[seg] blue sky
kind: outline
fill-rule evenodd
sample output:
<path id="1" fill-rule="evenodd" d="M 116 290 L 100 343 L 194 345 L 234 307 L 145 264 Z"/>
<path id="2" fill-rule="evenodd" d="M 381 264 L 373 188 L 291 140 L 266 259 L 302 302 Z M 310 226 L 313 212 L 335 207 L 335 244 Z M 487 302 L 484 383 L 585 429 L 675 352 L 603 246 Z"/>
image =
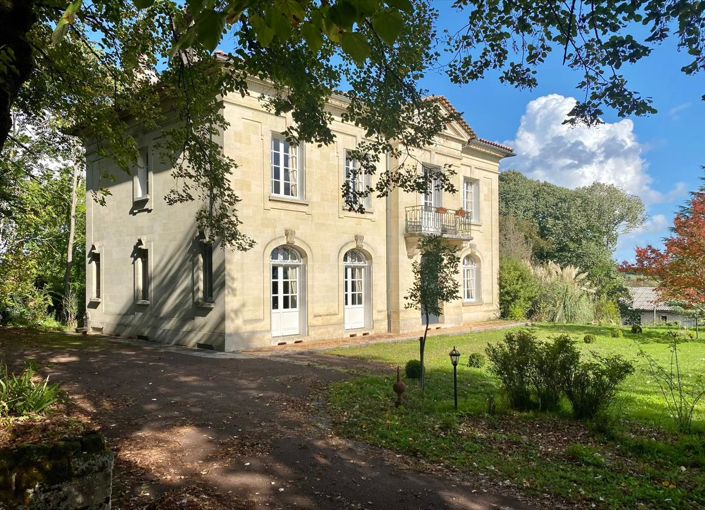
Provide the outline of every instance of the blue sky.
<path id="1" fill-rule="evenodd" d="M 699 187 L 705 158 L 705 148 L 702 124 L 705 119 L 705 103 L 700 98 L 705 92 L 705 75 L 686 76 L 679 70 L 688 60 L 687 55 L 678 53 L 674 43 L 668 43 L 658 48 L 647 60 L 623 70 L 632 87 L 653 100 L 658 113 L 649 117 L 635 117 L 624 123 L 612 112 L 606 111 L 602 132 L 567 131 L 559 126 L 561 114 L 569 105 L 571 97 L 582 97 L 576 88 L 580 75 L 561 65 L 559 54 L 539 70 L 539 88 L 528 91 L 501 84 L 494 75 L 475 83 L 461 86 L 452 84 L 442 70 L 430 72 L 421 85 L 435 95 L 446 95 L 481 137 L 513 145 L 519 155 L 503 163 L 503 168 L 518 168 L 528 175 L 572 187 L 594 180 L 618 184 L 627 191 L 641 196 L 647 204 L 648 219 L 642 230 L 622 237 L 615 256 L 619 260 L 633 258 L 633 246 L 648 243 L 658 244 L 667 233 L 674 214 L 687 197 L 687 192 Z M 439 29 L 456 30 L 463 20 L 450 6 L 450 2 L 435 2 L 440 11 Z M 572 152 L 577 143 L 582 149 L 574 161 Z M 595 154 L 589 169 L 585 160 Z M 525 120 L 522 132 L 518 136 L 523 116 Z"/>

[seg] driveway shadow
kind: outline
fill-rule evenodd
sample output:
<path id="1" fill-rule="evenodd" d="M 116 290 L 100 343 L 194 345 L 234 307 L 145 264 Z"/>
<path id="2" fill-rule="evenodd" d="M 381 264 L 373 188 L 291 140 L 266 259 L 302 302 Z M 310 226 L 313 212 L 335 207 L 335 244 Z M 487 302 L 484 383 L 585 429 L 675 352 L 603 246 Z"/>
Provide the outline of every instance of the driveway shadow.
<path id="1" fill-rule="evenodd" d="M 18 367 L 28 359 L 34 360 L 42 371 L 69 393 L 77 408 L 96 422 L 116 452 L 113 499 L 115 508 L 220 508 L 391 509 L 456 509 L 531 508 L 514 497 L 482 493 L 482 486 L 469 484 L 467 480 L 442 479 L 403 468 L 387 451 L 337 438 L 328 425 L 321 396 L 328 384 L 350 376 L 343 367 L 326 367 L 325 360 L 287 359 L 265 357 L 240 359 L 191 356 L 150 345 L 118 343 L 103 339 L 0 329 L 0 361 Z"/>

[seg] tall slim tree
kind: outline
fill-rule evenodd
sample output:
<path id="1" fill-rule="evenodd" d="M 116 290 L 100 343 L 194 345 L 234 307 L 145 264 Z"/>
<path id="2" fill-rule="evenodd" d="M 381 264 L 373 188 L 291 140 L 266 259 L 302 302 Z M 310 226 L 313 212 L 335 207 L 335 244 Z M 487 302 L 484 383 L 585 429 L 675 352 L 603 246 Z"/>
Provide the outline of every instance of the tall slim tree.
<path id="1" fill-rule="evenodd" d="M 425 389 L 425 349 L 431 316 L 440 316 L 443 312 L 443 305 L 451 301 L 460 298 L 458 276 L 458 272 L 460 260 L 456 253 L 457 249 L 441 236 L 431 235 L 421 239 L 419 243 L 420 258 L 412 263 L 413 283 L 405 298 L 407 302 L 406 307 L 416 309 L 420 311 L 424 320 L 425 327 L 423 336 L 419 338 L 421 373 L 421 388 Z"/>
<path id="2" fill-rule="evenodd" d="M 67 326 L 72 327 L 76 325 L 77 319 L 77 307 L 75 302 L 76 298 L 73 286 L 72 276 L 73 272 L 75 245 L 74 247 L 76 225 L 77 207 L 80 175 L 81 171 L 78 165 L 74 165 L 71 172 L 71 183 L 70 204 L 68 218 L 68 226 L 66 256 L 66 265 L 64 274 L 63 303 L 63 310 L 64 320 Z"/>

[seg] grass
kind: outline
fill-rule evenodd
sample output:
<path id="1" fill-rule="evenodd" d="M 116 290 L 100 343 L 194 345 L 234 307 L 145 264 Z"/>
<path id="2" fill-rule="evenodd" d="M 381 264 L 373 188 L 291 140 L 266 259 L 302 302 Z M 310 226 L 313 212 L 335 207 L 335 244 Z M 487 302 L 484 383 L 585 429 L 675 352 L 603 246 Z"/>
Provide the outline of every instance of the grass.
<path id="1" fill-rule="evenodd" d="M 5 366 L 1 366 L 0 371 L 0 417 L 23 417 L 45 413 L 51 407 L 59 401 L 59 389 L 57 385 L 49 383 L 49 378 L 38 380 L 34 367 L 28 365 L 21 373 L 13 373 Z"/>
<path id="2" fill-rule="evenodd" d="M 635 362 L 636 370 L 622 386 L 615 404 L 598 423 L 584 424 L 570 419 L 568 403 L 564 403 L 560 411 L 552 414 L 519 413 L 509 410 L 501 395 L 497 381 L 485 368 L 466 367 L 469 353 L 484 353 L 487 343 L 499 341 L 506 332 L 500 331 L 431 338 L 427 345 L 427 389 L 423 395 L 414 381 L 407 381 L 404 406 L 395 409 L 391 388 L 395 367 L 418 357 L 418 343 L 380 344 L 357 348 L 341 348 L 332 352 L 336 355 L 376 361 L 391 365 L 387 376 L 371 375 L 334 385 L 330 391 L 330 407 L 338 431 L 346 436 L 446 465 L 464 472 L 489 475 L 498 480 L 507 480 L 531 494 L 549 494 L 580 507 L 594 505 L 598 508 L 705 508 L 705 407 L 701 405 L 694 416 L 695 434 L 683 435 L 678 433 L 655 382 L 646 368 L 646 362 L 637 355 L 639 348 L 666 365 L 670 358 L 666 328 L 647 328 L 642 335 L 632 335 L 626 327 L 622 338 L 612 338 L 610 327 L 543 325 L 532 329 L 541 339 L 567 332 L 573 336 L 582 350 L 599 354 L 619 354 Z M 679 345 L 683 370 L 694 375 L 705 375 L 705 343 L 691 341 Z M 452 371 L 448 353 L 454 345 L 462 354 L 459 370 L 459 412 L 453 410 Z M 497 415 L 487 415 L 487 395 L 496 395 Z M 585 334 L 595 334 L 596 341 L 586 345 L 582 340 Z"/>

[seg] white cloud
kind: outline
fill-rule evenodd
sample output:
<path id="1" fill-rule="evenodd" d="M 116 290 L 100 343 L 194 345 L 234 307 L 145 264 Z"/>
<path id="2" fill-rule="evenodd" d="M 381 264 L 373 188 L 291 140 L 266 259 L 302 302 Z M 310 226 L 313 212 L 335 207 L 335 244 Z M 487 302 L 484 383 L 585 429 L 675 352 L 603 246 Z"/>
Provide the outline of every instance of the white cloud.
<path id="1" fill-rule="evenodd" d="M 668 113 L 670 118 L 675 121 L 680 119 L 680 114 L 688 109 L 692 106 L 692 102 L 686 102 L 681 104 L 680 104 L 669 109 Z"/>
<path id="2" fill-rule="evenodd" d="M 505 161 L 503 168 L 516 169 L 533 178 L 572 188 L 589 185 L 595 182 L 612 184 L 627 192 L 640 196 L 647 204 L 673 202 L 686 193 L 685 183 L 677 183 L 672 191 L 665 193 L 652 189 L 653 180 L 648 171 L 648 164 L 643 157 L 644 147 L 637 141 L 632 120 L 624 119 L 614 123 L 605 123 L 590 127 L 583 125 L 572 126 L 563 122 L 576 103 L 574 98 L 553 94 L 538 98 L 528 103 L 514 140 L 507 143 L 513 147 L 517 156 Z"/>
<path id="3" fill-rule="evenodd" d="M 634 260 L 634 248 L 637 246 L 644 246 L 648 244 L 652 244 L 659 247 L 663 238 L 667 237 L 669 233 L 669 229 L 673 221 L 662 214 L 655 214 L 647 218 L 647 219 L 639 228 L 620 236 L 616 249 L 616 258 L 619 260 Z"/>
<path id="4" fill-rule="evenodd" d="M 639 227 L 633 231 L 625 235 L 625 237 L 639 237 L 647 235 L 664 233 L 669 227 L 670 223 L 664 214 L 656 214 L 651 216 Z"/>

